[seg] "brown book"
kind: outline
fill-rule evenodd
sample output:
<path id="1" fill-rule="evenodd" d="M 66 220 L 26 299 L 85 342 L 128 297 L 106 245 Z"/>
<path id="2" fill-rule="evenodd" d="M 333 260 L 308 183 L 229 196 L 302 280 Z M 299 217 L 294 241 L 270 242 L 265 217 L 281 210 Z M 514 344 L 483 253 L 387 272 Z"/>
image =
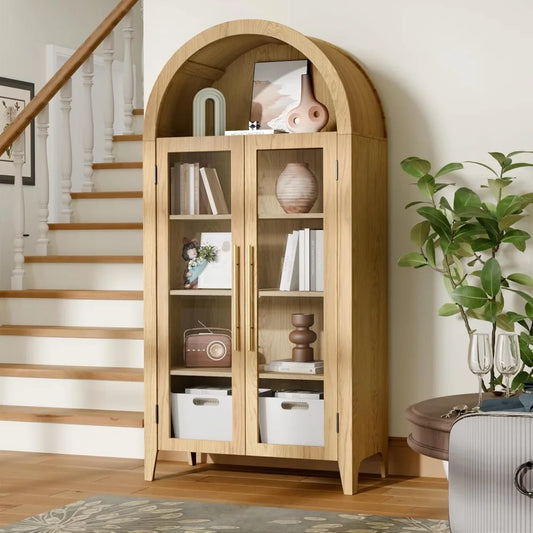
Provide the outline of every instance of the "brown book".
<path id="1" fill-rule="evenodd" d="M 228 214 L 229 212 L 224 196 L 224 194 L 215 168 L 205 167 L 200 168 L 200 172 L 211 210 L 213 214 Z"/>

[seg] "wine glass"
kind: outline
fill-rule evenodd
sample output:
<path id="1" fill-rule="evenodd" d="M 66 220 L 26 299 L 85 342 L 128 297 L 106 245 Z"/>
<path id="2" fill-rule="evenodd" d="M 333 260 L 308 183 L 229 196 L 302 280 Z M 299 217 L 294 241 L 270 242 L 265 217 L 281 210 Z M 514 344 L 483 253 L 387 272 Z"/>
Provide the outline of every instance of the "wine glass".
<path id="1" fill-rule="evenodd" d="M 470 371 L 474 374 L 478 376 L 479 391 L 478 394 L 478 402 L 476 406 L 472 408 L 472 411 L 478 411 L 482 400 L 483 386 L 482 380 L 484 375 L 489 372 L 492 366 L 492 352 L 489 334 L 485 333 L 479 333 L 475 332 L 470 334 L 470 338 L 468 356 L 468 363 Z"/>
<path id="2" fill-rule="evenodd" d="M 511 377 L 518 371 L 520 363 L 520 353 L 518 337 L 517 333 L 500 333 L 497 338 L 495 352 L 495 364 L 496 368 L 504 377 L 506 390 L 505 395 L 506 398 L 510 396 L 510 385 Z"/>

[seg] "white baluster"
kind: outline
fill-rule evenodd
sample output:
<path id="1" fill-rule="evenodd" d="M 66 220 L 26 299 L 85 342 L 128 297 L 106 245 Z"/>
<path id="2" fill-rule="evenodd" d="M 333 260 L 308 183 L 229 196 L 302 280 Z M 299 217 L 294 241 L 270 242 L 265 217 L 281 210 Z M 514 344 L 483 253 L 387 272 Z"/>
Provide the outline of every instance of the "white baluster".
<path id="1" fill-rule="evenodd" d="M 85 62 L 82 67 L 83 103 L 82 117 L 83 117 L 82 135 L 83 141 L 83 172 L 84 180 L 82 184 L 82 191 L 86 192 L 90 192 L 94 190 L 93 174 L 94 146 L 94 127 L 93 114 L 92 91 L 94 73 L 93 56 L 91 55 Z"/>
<path id="2" fill-rule="evenodd" d="M 12 271 L 11 282 L 11 290 L 22 290 L 24 277 L 24 228 L 25 214 L 22 175 L 22 169 L 24 161 L 24 153 L 25 135 L 24 132 L 13 142 L 14 181 L 14 267 Z"/>
<path id="3" fill-rule="evenodd" d="M 39 196 L 38 227 L 38 237 L 36 245 L 36 255 L 44 256 L 48 255 L 48 245 L 49 241 L 48 234 L 49 198 L 49 172 L 47 150 L 47 144 L 49 124 L 49 109 L 47 104 L 37 117 L 36 123 L 37 125 L 37 134 L 39 149 L 37 153 L 39 157 L 37 167 L 39 170 L 39 179 L 38 190 Z"/>
<path id="4" fill-rule="evenodd" d="M 124 93 L 124 129 L 123 134 L 133 134 L 132 124 L 133 126 L 133 117 L 132 113 L 133 109 L 133 71 L 132 48 L 133 34 L 132 15 L 130 10 L 123 19 L 124 57 L 123 87 Z"/>
<path id="5" fill-rule="evenodd" d="M 114 132 L 113 128 L 114 120 L 114 99 L 113 80 L 112 67 L 114 55 L 114 32 L 112 32 L 104 39 L 103 46 L 104 74 L 104 114 L 104 162 L 114 162 L 113 147 L 113 136 Z"/>
<path id="6" fill-rule="evenodd" d="M 69 79 L 60 91 L 61 127 L 61 198 L 60 221 L 64 223 L 70 222 L 72 213 L 71 203 L 72 171 L 72 152 L 71 139 L 70 116 L 72 97 L 72 83 Z"/>

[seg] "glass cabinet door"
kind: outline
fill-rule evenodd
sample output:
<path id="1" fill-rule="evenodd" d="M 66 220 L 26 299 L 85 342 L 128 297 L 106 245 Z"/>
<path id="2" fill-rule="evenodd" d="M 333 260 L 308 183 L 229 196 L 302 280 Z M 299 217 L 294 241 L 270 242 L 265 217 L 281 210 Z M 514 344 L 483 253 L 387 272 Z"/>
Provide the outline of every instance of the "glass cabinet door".
<path id="1" fill-rule="evenodd" d="M 336 347 L 335 343 L 337 274 L 336 261 L 336 134 L 305 134 L 249 136 L 245 139 L 246 159 L 246 261 L 247 439 L 247 454 L 326 459 L 336 459 Z"/>
<path id="2" fill-rule="evenodd" d="M 163 449 L 217 453 L 244 453 L 244 373 L 242 311 L 243 303 L 241 266 L 244 262 L 243 138 L 217 137 L 198 138 L 164 138 L 158 140 L 158 181 L 157 185 L 158 219 L 157 265 L 158 275 L 158 311 L 159 437 Z"/>

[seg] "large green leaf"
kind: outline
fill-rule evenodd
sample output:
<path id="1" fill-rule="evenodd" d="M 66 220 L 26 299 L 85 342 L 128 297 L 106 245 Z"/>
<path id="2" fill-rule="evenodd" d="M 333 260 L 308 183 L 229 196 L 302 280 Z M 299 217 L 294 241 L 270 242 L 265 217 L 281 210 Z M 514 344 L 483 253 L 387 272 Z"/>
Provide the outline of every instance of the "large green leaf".
<path id="1" fill-rule="evenodd" d="M 417 186 L 422 195 L 431 200 L 435 191 L 435 182 L 433 176 L 426 174 L 418 180 Z"/>
<path id="2" fill-rule="evenodd" d="M 454 196 L 454 209 L 456 210 L 461 208 L 472 207 L 476 208 L 481 207 L 482 203 L 478 195 L 473 191 L 465 187 L 462 187 L 457 190 Z"/>
<path id="3" fill-rule="evenodd" d="M 515 163 L 506 167 L 505 170 L 506 172 L 518 168 L 529 167 L 533 167 L 533 164 L 527 163 Z"/>
<path id="4" fill-rule="evenodd" d="M 455 233 L 455 240 L 460 241 L 464 241 L 471 242 L 472 237 L 476 236 L 485 235 L 486 231 L 484 227 L 477 223 L 465 223 L 458 228 Z"/>
<path id="5" fill-rule="evenodd" d="M 401 162 L 401 166 L 404 171 L 408 174 L 416 178 L 420 178 L 428 174 L 431 168 L 429 161 L 416 157 L 408 157 Z"/>
<path id="6" fill-rule="evenodd" d="M 489 166 L 483 163 L 482 163 L 475 161 L 467 161 L 465 162 L 470 163 L 481 166 L 487 169 L 491 172 L 498 177 L 499 177 L 498 173 L 495 171 Z"/>
<path id="7" fill-rule="evenodd" d="M 496 159 L 501 166 L 503 166 L 504 162 L 508 159 L 503 153 L 499 152 L 489 152 L 489 156 L 490 155 L 495 159 Z"/>
<path id="8" fill-rule="evenodd" d="M 466 219 L 474 218 L 477 219 L 484 219 L 486 218 L 491 219 L 494 217 L 486 210 L 481 208 L 468 206 L 469 207 L 459 207 L 455 209 L 456 214 L 460 217 Z"/>
<path id="9" fill-rule="evenodd" d="M 421 248 L 426 240 L 429 234 L 430 228 L 430 222 L 426 220 L 416 224 L 411 230 L 410 235 L 411 240 L 417 247 Z"/>
<path id="10" fill-rule="evenodd" d="M 525 215 L 507 215 L 509 216 L 505 216 L 498 222 L 498 226 L 501 231 L 504 231 L 510 228 L 515 223 L 519 221 L 525 217 Z"/>
<path id="11" fill-rule="evenodd" d="M 528 317 L 528 318 L 533 319 L 533 303 L 529 303 L 528 301 L 525 306 L 525 311 Z"/>
<path id="12" fill-rule="evenodd" d="M 478 252 L 488 250 L 493 248 L 494 244 L 491 240 L 483 238 L 472 240 L 471 245 L 474 252 Z"/>
<path id="13" fill-rule="evenodd" d="M 520 273 L 514 273 L 507 276 L 507 279 L 519 284 L 527 286 L 533 287 L 533 277 L 530 276 L 526 274 Z"/>
<path id="14" fill-rule="evenodd" d="M 520 371 L 520 372 L 516 374 L 513 378 L 511 385 L 511 389 L 514 390 L 518 389 L 520 390 L 523 388 L 523 384 L 529 379 L 530 375 L 528 372 L 524 371 Z"/>
<path id="15" fill-rule="evenodd" d="M 484 290 L 478 287 L 468 286 L 460 286 L 451 292 L 452 299 L 457 303 L 469 309 L 475 309 L 483 306 L 487 301 L 487 296 Z"/>
<path id="16" fill-rule="evenodd" d="M 407 204 L 406 203 L 405 209 L 407 209 L 415 205 L 423 204 L 427 204 L 430 202 L 418 201 L 414 201 Z"/>
<path id="17" fill-rule="evenodd" d="M 438 313 L 439 316 L 451 316 L 456 314 L 460 312 L 460 310 L 457 304 L 453 303 L 445 303 L 439 308 Z"/>
<path id="18" fill-rule="evenodd" d="M 446 165 L 439 170 L 435 175 L 436 178 L 444 175 L 454 171 L 460 170 L 464 168 L 463 164 L 454 162 L 453 162 Z"/>
<path id="19" fill-rule="evenodd" d="M 530 347 L 527 338 L 527 334 L 524 338 L 521 334 L 519 338 L 520 353 L 522 361 L 529 367 L 533 367 L 533 352 Z"/>
<path id="20" fill-rule="evenodd" d="M 500 239 L 500 233 L 498 223 L 495 219 L 491 218 L 483 218 L 478 220 L 480 224 L 485 230 L 489 239 L 492 241 L 495 246 L 499 243 Z"/>
<path id="21" fill-rule="evenodd" d="M 508 317 L 504 314 L 502 314 L 497 317 L 496 323 L 497 327 L 505 331 L 512 332 L 514 331 L 514 323 L 510 321 L 509 321 Z"/>
<path id="22" fill-rule="evenodd" d="M 419 253 L 415 252 L 412 252 L 402 255 L 398 261 L 398 265 L 403 267 L 405 266 L 418 268 L 417 267 L 427 266 L 427 262 L 423 255 Z"/>
<path id="23" fill-rule="evenodd" d="M 495 258 L 490 258 L 485 264 L 481 272 L 481 284 L 484 290 L 489 297 L 493 298 L 497 295 L 500 290 L 501 278 L 501 268 L 498 262 Z"/>
<path id="24" fill-rule="evenodd" d="M 491 322 L 491 323 L 495 323 L 497 319 L 499 310 L 498 309 L 498 305 L 496 302 L 490 301 L 485 305 L 484 310 L 484 316 L 485 320 Z"/>
<path id="25" fill-rule="evenodd" d="M 497 205 L 496 212 L 497 219 L 500 220 L 508 215 L 517 214 L 523 210 L 524 203 L 520 196 L 512 195 L 508 195 L 499 201 Z"/>
<path id="26" fill-rule="evenodd" d="M 431 226 L 440 237 L 444 237 L 450 240 L 451 236 L 451 227 L 449 221 L 443 213 L 437 209 L 432 207 L 421 207 L 417 209 L 417 213 L 430 222 Z"/>
<path id="27" fill-rule="evenodd" d="M 435 247 L 434 242 L 432 238 L 429 238 L 426 243 L 425 252 L 427 259 L 428 264 L 435 269 L 436 265 L 435 252 Z"/>
<path id="28" fill-rule="evenodd" d="M 526 246 L 524 242 L 530 238 L 530 234 L 521 230 L 513 229 L 507 231 L 503 237 L 502 242 L 510 243 L 514 245 L 517 249 L 523 252 Z"/>
<path id="29" fill-rule="evenodd" d="M 522 291 L 508 287 L 506 290 L 510 291 L 522 297 L 525 301 L 531 305 L 533 305 L 533 297 L 532 297 L 528 294 Z"/>

